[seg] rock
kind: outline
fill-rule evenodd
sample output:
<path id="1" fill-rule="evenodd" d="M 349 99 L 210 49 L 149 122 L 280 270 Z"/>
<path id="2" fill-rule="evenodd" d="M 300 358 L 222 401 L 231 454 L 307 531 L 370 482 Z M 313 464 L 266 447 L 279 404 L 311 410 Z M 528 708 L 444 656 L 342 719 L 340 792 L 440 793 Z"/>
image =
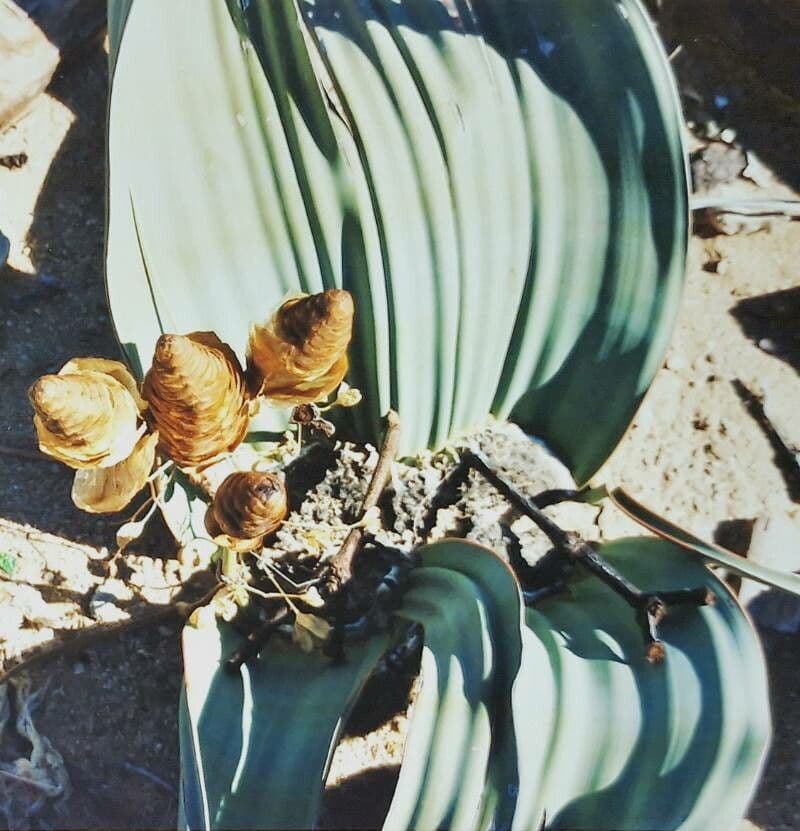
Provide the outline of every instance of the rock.
<path id="1" fill-rule="evenodd" d="M 769 516 L 765 515 L 756 519 L 747 557 L 754 562 L 788 572 L 800 572 L 800 521 L 786 515 Z M 800 599 L 779 590 L 770 590 L 765 586 L 752 580 L 743 580 L 738 599 L 746 606 L 757 623 L 784 633 L 800 633 Z"/>
<path id="2" fill-rule="evenodd" d="M 695 191 L 699 193 L 706 192 L 721 184 L 726 184 L 739 179 L 747 167 L 748 162 L 744 152 L 741 148 L 728 144 L 723 141 L 711 141 L 703 149 L 692 154 L 691 163 L 692 177 Z"/>
<path id="3" fill-rule="evenodd" d="M 747 161 L 747 166 L 741 175 L 750 180 L 760 187 L 765 188 L 771 185 L 774 181 L 774 176 L 770 170 L 753 151 L 747 151 L 746 155 Z"/>
<path id="4" fill-rule="evenodd" d="M 788 221 L 785 217 L 763 216 L 751 216 L 735 213 L 728 213 L 711 208 L 703 211 L 701 217 L 695 217 L 695 222 L 708 227 L 716 233 L 731 236 L 742 234 L 749 235 L 764 230 L 770 230 L 777 221 Z"/>
<path id="5" fill-rule="evenodd" d="M 14 637 L 19 629 L 22 625 L 24 617 L 20 611 L 12 606 L 7 604 L 0 593 L 0 640 L 9 641 Z"/>
<path id="6" fill-rule="evenodd" d="M 100 32 L 105 20 L 105 0 L 0 0 L 0 130 L 25 113 L 33 101 L 48 85 L 63 57 L 73 52 Z"/>
<path id="7" fill-rule="evenodd" d="M 681 371 L 687 367 L 687 359 L 679 352 L 672 351 L 668 356 L 665 363 L 666 368 L 674 372 Z"/>
<path id="8" fill-rule="evenodd" d="M 49 41 L 44 33 L 18 5 L 10 0 L 0 0 L 0 127 L 10 123 L 24 113 L 29 105 L 47 86 L 54 73 L 59 61 L 58 49 Z"/>
<path id="9" fill-rule="evenodd" d="M 800 424 L 793 406 L 793 398 L 791 391 L 776 386 L 764 387 L 763 394 L 763 404 L 764 414 L 782 443 L 789 453 L 793 455 L 800 467 Z M 758 345 L 766 351 L 770 351 L 765 348 L 762 340 Z M 770 341 L 771 345 L 775 342 Z"/>
<path id="10" fill-rule="evenodd" d="M 0 270 L 4 267 L 8 258 L 10 250 L 10 240 L 0 231 Z"/>
<path id="11" fill-rule="evenodd" d="M 89 610 L 91 617 L 100 622 L 115 622 L 129 618 L 130 614 L 121 608 L 118 603 L 131 600 L 134 593 L 121 580 L 109 579 L 96 588 L 89 603 Z"/>
<path id="12" fill-rule="evenodd" d="M 8 597 L 8 605 L 20 612 L 26 622 L 38 627 L 59 627 L 64 625 L 65 621 L 74 616 L 75 608 L 74 604 L 68 603 L 47 603 L 38 590 L 32 586 L 21 583 L 6 583 L 4 589 Z"/>

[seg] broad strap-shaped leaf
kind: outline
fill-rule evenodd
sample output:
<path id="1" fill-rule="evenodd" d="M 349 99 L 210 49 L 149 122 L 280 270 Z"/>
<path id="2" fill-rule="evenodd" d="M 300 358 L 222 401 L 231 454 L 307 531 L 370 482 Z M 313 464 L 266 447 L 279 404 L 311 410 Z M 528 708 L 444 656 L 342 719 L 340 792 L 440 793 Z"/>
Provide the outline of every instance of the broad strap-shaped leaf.
<path id="1" fill-rule="evenodd" d="M 361 687 L 388 644 L 388 637 L 377 636 L 348 650 L 348 662 L 339 667 L 319 653 L 306 654 L 293 645 L 276 640 L 263 657 L 244 666 L 238 676 L 228 673 L 222 665 L 242 641 L 226 623 L 197 629 L 187 625 L 184 631 L 185 686 L 181 709 L 182 806 L 187 828 L 312 828 L 331 757 L 344 720 Z"/>
<path id="2" fill-rule="evenodd" d="M 629 607 L 600 581 L 590 577 L 574 582 L 572 597 L 550 599 L 523 619 L 519 589 L 508 567 L 489 550 L 461 540 L 447 540 L 425 547 L 397 619 L 422 623 L 425 631 L 419 691 L 413 711 L 397 788 L 384 827 L 388 829 L 425 828 L 538 830 L 546 811 L 547 828 L 626 831 L 725 828 L 742 816 L 757 781 L 770 733 L 765 667 L 757 638 L 747 618 L 725 586 L 688 552 L 665 541 L 642 538 L 606 544 L 601 553 L 632 580 L 649 591 L 704 585 L 717 594 L 715 607 L 676 608 L 661 626 L 668 659 L 662 667 L 646 663 L 642 634 Z M 187 679 L 181 722 L 182 806 L 186 827 L 311 827 L 340 725 L 389 639 L 383 635 L 348 649 L 348 663 L 335 667 L 319 655 L 306 655 L 276 641 L 238 678 L 224 674 L 219 664 L 235 647 L 228 626 L 186 630 L 184 645 Z"/>
<path id="3" fill-rule="evenodd" d="M 537 747 L 518 748 L 515 722 L 519 711 L 512 708 L 512 694 L 523 658 L 523 609 L 518 585 L 508 566 L 487 548 L 452 538 L 421 548 L 422 566 L 415 572 L 398 616 L 423 624 L 425 635 L 419 694 L 415 703 L 398 784 L 384 829 L 431 828 L 469 829 L 510 827 L 522 776 L 535 774 L 530 767 L 520 763 L 519 754 L 532 758 Z M 531 826 L 538 826 L 543 816 L 541 804 L 526 804 Z M 542 670 L 547 670 L 547 657 L 543 652 L 539 656 Z"/>
<path id="4" fill-rule="evenodd" d="M 800 574 L 781 571 L 750 560 L 714 544 L 706 542 L 654 512 L 635 500 L 621 488 L 616 488 L 609 494 L 614 504 L 634 520 L 664 539 L 669 540 L 700 556 L 708 563 L 720 565 L 739 575 L 800 596 Z"/>
<path id="5" fill-rule="evenodd" d="M 555 727 L 542 782 L 532 784 L 544 790 L 549 828 L 594 831 L 666 831 L 734 828 L 744 814 L 758 780 L 770 733 L 769 703 L 764 658 L 752 625 L 726 586 L 688 552 L 665 541 L 637 537 L 603 545 L 600 553 L 645 590 L 653 591 L 707 585 L 718 597 L 715 607 L 675 607 L 661 626 L 668 657 L 662 666 L 652 666 L 645 660 L 642 636 L 630 608 L 598 579 L 586 578 L 573 585 L 571 599 L 553 599 L 528 612 L 528 624 L 549 651 L 555 686 Z M 531 701 L 528 735 L 536 736 L 539 707 Z"/>
<path id="6" fill-rule="evenodd" d="M 426 547 L 397 617 L 399 622 L 420 622 L 425 628 L 419 688 L 396 792 L 384 827 L 471 829 L 505 824 L 513 814 L 522 766 L 518 765 L 511 701 L 512 687 L 519 671 L 524 624 L 519 589 L 509 568 L 490 550 L 457 539 Z M 226 674 L 221 664 L 238 642 L 226 624 L 184 631 L 186 682 L 181 714 L 182 808 L 186 828 L 262 828 L 313 827 L 329 760 L 342 722 L 357 698 L 361 685 L 389 643 L 388 636 L 376 635 L 365 644 L 348 646 L 346 664 L 336 667 L 321 655 L 307 655 L 276 640 L 237 677 Z M 541 808 L 530 804 L 531 825 L 541 822 Z M 539 649 L 542 670 L 547 668 L 547 654 Z"/>
<path id="7" fill-rule="evenodd" d="M 111 0 L 115 62 L 109 113 L 109 207 L 107 277 L 115 328 L 133 363 L 146 366 L 160 331 L 214 330 L 242 354 L 249 324 L 272 310 L 288 293 L 343 286 L 355 294 L 357 314 L 349 380 L 366 394 L 356 411 L 364 438 L 378 439 L 381 414 L 393 406 L 403 421 L 401 453 L 415 452 L 486 421 L 490 413 L 512 418 L 555 448 L 581 481 L 589 477 L 619 440 L 661 360 L 674 319 L 683 272 L 687 225 L 685 172 L 680 142 L 680 117 L 668 65 L 638 0 L 478 0 L 461 4 L 443 0 L 228 0 Z"/>

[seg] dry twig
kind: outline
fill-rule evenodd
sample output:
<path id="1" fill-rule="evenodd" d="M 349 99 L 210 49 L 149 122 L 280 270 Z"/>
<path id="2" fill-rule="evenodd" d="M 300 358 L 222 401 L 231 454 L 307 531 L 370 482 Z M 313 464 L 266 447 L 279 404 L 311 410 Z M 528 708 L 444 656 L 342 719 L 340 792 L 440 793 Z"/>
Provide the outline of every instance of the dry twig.
<path id="1" fill-rule="evenodd" d="M 396 455 L 399 441 L 400 422 L 397 413 L 390 409 L 386 418 L 386 428 L 378 460 L 361 507 L 362 518 L 367 511 L 376 506 L 385 488 L 391 472 L 391 465 Z M 340 587 L 352 577 L 353 560 L 358 550 L 364 534 L 364 527 L 353 527 L 347 535 L 339 551 L 330 561 L 331 572 L 335 588 Z"/>

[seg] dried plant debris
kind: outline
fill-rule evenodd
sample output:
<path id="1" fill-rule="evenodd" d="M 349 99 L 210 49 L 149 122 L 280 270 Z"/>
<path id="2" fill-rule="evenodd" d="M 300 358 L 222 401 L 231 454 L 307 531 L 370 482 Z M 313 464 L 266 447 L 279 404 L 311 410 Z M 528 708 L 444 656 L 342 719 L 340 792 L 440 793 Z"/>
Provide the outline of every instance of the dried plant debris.
<path id="1" fill-rule="evenodd" d="M 263 554 L 267 559 L 298 558 L 326 559 L 337 552 L 349 530 L 349 524 L 358 520 L 361 507 L 372 472 L 377 464 L 378 454 L 374 447 L 343 443 L 339 448 L 335 463 L 325 474 L 324 478 L 307 496 L 298 510 L 292 512 L 277 532 L 274 542 Z"/>
<path id="2" fill-rule="evenodd" d="M 0 737 L 5 751 L 0 759 L 0 813 L 4 815 L 9 828 L 31 827 L 30 823 L 47 804 L 58 803 L 70 795 L 70 782 L 63 758 L 47 737 L 37 731 L 32 715 L 46 691 L 45 686 L 33 692 L 27 679 L 19 678 L 0 685 Z M 5 748 L 21 748 L 15 758 Z"/>
<path id="3" fill-rule="evenodd" d="M 107 550 L 69 542 L 58 537 L 0 520 L 0 547 L 15 563 L 13 575 L 0 574 L 0 673 L 59 642 L 73 638 L 77 630 L 92 631 L 96 624 L 137 618 L 154 607 L 164 607 L 175 600 L 197 569 L 176 560 L 129 553 L 115 557 Z"/>
<path id="4" fill-rule="evenodd" d="M 428 508 L 447 474 L 454 468 L 463 450 L 474 449 L 488 457 L 497 470 L 530 496 L 549 489 L 570 489 L 576 486 L 568 470 L 542 444 L 531 440 L 515 425 L 500 422 L 455 442 L 439 453 L 426 452 L 415 459 L 394 462 L 391 481 L 381 504 L 380 522 L 369 529 L 379 542 L 408 552 L 427 541 L 421 535 Z M 360 507 L 379 454 L 373 447 L 342 443 L 335 462 L 297 511 L 292 512 L 263 556 L 273 560 L 311 557 L 324 560 L 336 553 L 352 524 L 358 522 Z M 533 563 L 550 549 L 550 541 L 529 519 L 523 518 L 482 478 L 472 473 L 450 507 L 439 510 L 428 541 L 446 536 L 460 536 L 488 546 L 507 557 L 511 546 L 519 545 L 524 558 Z M 563 527 L 573 530 L 590 540 L 598 538 L 597 509 L 588 504 L 564 503 L 544 509 L 547 514 Z"/>

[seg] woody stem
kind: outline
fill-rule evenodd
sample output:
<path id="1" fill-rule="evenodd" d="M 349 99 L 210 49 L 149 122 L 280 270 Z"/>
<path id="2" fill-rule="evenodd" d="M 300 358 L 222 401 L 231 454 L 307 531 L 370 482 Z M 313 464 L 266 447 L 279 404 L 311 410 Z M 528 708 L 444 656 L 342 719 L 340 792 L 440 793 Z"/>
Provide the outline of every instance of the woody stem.
<path id="1" fill-rule="evenodd" d="M 397 413 L 390 409 L 386 417 L 386 425 L 379 457 L 361 507 L 361 516 L 376 505 L 384 491 L 391 472 L 391 465 L 396 455 L 399 442 L 400 421 Z M 364 532 L 363 527 L 355 527 L 350 530 L 337 554 L 329 562 L 334 591 L 351 579 L 353 571 L 353 562 L 360 546 Z"/>

